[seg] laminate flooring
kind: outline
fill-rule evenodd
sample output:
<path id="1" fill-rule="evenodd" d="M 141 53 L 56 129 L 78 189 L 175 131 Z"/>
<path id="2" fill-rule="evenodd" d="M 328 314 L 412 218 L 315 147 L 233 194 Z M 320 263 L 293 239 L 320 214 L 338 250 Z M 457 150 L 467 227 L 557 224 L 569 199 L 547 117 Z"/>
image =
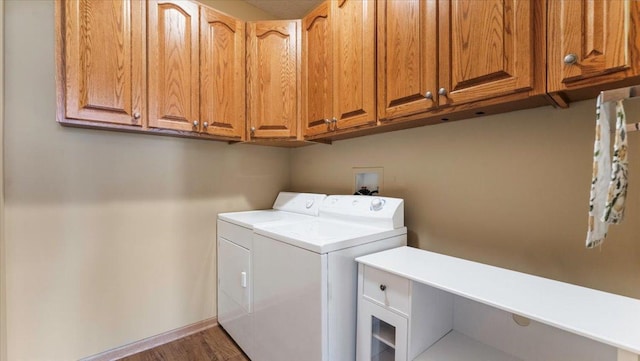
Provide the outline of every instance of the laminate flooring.
<path id="1" fill-rule="evenodd" d="M 206 330 L 142 352 L 120 359 L 120 361 L 228 361 L 250 361 L 247 357 L 239 348 L 225 331 L 218 326 L 216 326 Z"/>

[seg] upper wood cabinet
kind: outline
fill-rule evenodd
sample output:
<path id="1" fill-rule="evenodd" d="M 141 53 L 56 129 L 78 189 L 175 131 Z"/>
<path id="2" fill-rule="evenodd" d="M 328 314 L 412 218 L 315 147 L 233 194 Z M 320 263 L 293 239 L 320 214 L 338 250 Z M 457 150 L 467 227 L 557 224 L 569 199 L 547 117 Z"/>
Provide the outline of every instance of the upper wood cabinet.
<path id="1" fill-rule="evenodd" d="M 224 136 L 231 138 L 243 138 L 245 127 L 245 22 L 210 9 L 202 7 L 201 11 L 200 32 L 200 118 L 202 131 L 212 135 Z"/>
<path id="2" fill-rule="evenodd" d="M 149 30 L 148 38 L 149 46 L 148 70 L 149 82 L 149 126 L 153 127 L 186 131 L 197 131 L 199 126 L 199 41 L 198 37 L 199 11 L 197 3 L 184 1 L 158 0 L 150 0 L 148 14 Z"/>
<path id="3" fill-rule="evenodd" d="M 331 9 L 333 32 L 333 83 L 334 87 L 333 100 L 333 113 L 337 120 L 334 129 L 345 129 L 369 124 L 376 125 L 375 96 L 375 1 L 349 0 L 330 1 L 333 8 Z"/>
<path id="4" fill-rule="evenodd" d="M 534 66 L 544 60 L 544 36 L 536 33 L 536 29 L 544 31 L 542 14 L 535 15 L 542 8 L 539 1 L 504 0 L 420 0 L 386 1 L 382 0 L 378 2 L 377 44 L 378 66 L 378 115 L 381 120 L 393 119 L 422 113 L 439 108 L 438 113 L 453 112 L 441 107 L 454 106 L 491 99 L 494 104 L 510 101 L 513 94 L 522 93 L 521 97 L 525 98 L 532 93 L 539 94 L 543 93 L 543 76 L 536 82 Z M 537 48 L 542 48 L 541 54 L 536 54 Z M 544 68 L 537 70 L 543 74 Z"/>
<path id="5" fill-rule="evenodd" d="M 533 27 L 534 1 L 512 0 L 466 0 L 448 1 L 442 0 L 438 2 L 439 8 L 439 66 L 438 93 L 440 105 L 454 105 L 528 90 L 533 87 L 534 45 L 534 32 Z"/>
<path id="6" fill-rule="evenodd" d="M 640 2 L 631 0 L 599 1 L 589 0 L 548 0 L 548 71 L 547 88 L 549 92 L 562 91 L 595 86 L 605 83 L 625 80 L 640 75 L 640 38 L 638 33 L 640 21 Z"/>
<path id="7" fill-rule="evenodd" d="M 211 9 L 198 6 L 196 2 L 163 0 L 152 0 L 149 4 L 149 127 L 204 133 L 209 135 L 241 140 L 244 134 L 245 99 L 244 80 L 245 60 L 244 48 L 245 37 L 244 22 Z"/>
<path id="8" fill-rule="evenodd" d="M 302 19 L 302 68 L 303 104 L 302 121 L 305 128 L 304 131 L 305 137 L 330 132 L 333 128 L 333 62 L 333 50 L 331 9 L 330 2 L 326 1 Z"/>
<path id="9" fill-rule="evenodd" d="M 289 21 L 260 21 L 247 23 L 247 96 L 249 139 L 272 138 L 299 138 L 298 127 L 301 109 L 299 105 L 301 88 L 300 33 L 301 24 L 299 20 Z"/>
<path id="10" fill-rule="evenodd" d="M 437 4 L 435 0 L 405 0 L 401 1 L 377 1 L 377 47 L 378 53 L 377 60 L 378 115 L 380 119 L 385 119 L 424 111 L 436 106 L 437 76 Z"/>
<path id="11" fill-rule="evenodd" d="M 64 30 L 64 63 L 59 68 L 64 75 L 65 94 L 64 105 L 64 118 L 136 126 L 141 126 L 146 115 L 144 90 L 146 86 L 145 69 L 145 2 L 136 0 L 122 0 L 120 1 L 66 1 L 59 6 L 64 7 L 65 21 Z M 62 45 L 58 43 L 58 51 Z"/>

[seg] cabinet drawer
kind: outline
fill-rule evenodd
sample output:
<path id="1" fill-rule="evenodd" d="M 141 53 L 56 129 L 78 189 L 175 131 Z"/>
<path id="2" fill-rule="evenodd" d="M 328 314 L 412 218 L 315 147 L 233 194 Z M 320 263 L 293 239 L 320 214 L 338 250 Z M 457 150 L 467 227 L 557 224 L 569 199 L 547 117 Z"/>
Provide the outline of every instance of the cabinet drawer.
<path id="1" fill-rule="evenodd" d="M 409 280 L 380 270 L 365 266 L 364 271 L 364 286 L 363 290 L 364 296 L 376 303 L 395 311 L 408 316 L 410 295 Z"/>

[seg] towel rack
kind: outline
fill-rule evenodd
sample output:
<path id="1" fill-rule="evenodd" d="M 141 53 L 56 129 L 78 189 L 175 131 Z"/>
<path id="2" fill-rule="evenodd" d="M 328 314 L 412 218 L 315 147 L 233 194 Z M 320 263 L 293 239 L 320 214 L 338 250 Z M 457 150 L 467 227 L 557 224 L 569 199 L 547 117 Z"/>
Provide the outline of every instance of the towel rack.
<path id="1" fill-rule="evenodd" d="M 601 99 L 603 103 L 633 98 L 640 98 L 640 85 L 616 89 L 604 91 L 600 92 Z M 640 130 L 640 121 L 639 123 L 629 124 L 626 125 L 627 132 L 631 132 Z"/>

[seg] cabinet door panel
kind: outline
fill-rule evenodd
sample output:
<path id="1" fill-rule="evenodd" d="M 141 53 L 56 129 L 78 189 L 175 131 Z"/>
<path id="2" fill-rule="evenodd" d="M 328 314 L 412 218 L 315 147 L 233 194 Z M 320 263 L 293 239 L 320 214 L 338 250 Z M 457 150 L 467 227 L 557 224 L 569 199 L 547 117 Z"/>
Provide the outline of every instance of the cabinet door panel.
<path id="1" fill-rule="evenodd" d="M 630 9 L 637 5 L 625 0 L 608 1 L 602 0 L 550 0 L 549 5 L 549 55 L 548 63 L 549 75 L 549 91 L 555 91 L 565 89 L 577 81 L 626 70 L 630 67 L 629 47 L 629 34 L 628 27 L 635 25 L 630 23 Z M 574 53 L 577 57 L 575 64 L 565 64 L 564 57 Z"/>
<path id="2" fill-rule="evenodd" d="M 533 2 L 528 0 L 458 0 L 456 1 L 440 1 L 440 77 L 439 84 L 448 94 L 439 96 L 440 105 L 458 104 L 532 89 L 534 56 L 533 51 Z"/>
<path id="3" fill-rule="evenodd" d="M 210 134 L 242 139 L 245 127 L 245 85 L 244 81 L 245 65 L 245 37 L 244 22 L 207 8 L 201 8 L 200 50 L 201 54 L 200 69 L 200 120 L 203 125 L 203 131 Z M 205 122 L 208 126 L 204 127 Z"/>
<path id="4" fill-rule="evenodd" d="M 142 123 L 139 117 L 134 117 L 134 113 L 143 113 L 144 65 L 144 2 L 133 0 L 109 1 L 82 1 L 65 1 L 66 27 L 65 37 L 66 52 L 65 56 L 66 68 L 66 118 L 140 126 Z"/>
<path id="5" fill-rule="evenodd" d="M 378 1 L 377 24 L 378 48 L 378 115 L 380 119 L 391 118 L 427 110 L 436 106 L 437 56 L 437 25 L 436 0 L 405 0 L 403 1 Z M 431 92 L 432 99 L 425 97 L 427 92 Z"/>
<path id="6" fill-rule="evenodd" d="M 334 95 L 334 115 L 338 121 L 336 127 L 341 129 L 376 123 L 375 106 L 375 2 L 358 0 L 338 0 L 331 3 L 334 7 L 332 12 L 334 28 Z"/>
<path id="7" fill-rule="evenodd" d="M 198 120 L 199 80 L 198 4 L 186 1 L 169 1 L 155 0 L 149 2 L 149 92 L 149 126 L 154 127 L 187 131 L 198 130 L 199 127 L 194 127 L 193 122 Z"/>
<path id="8" fill-rule="evenodd" d="M 255 129 L 250 136 L 254 138 L 292 138 L 297 136 L 297 125 L 299 117 L 299 105 L 298 107 L 300 80 L 299 41 L 300 21 L 262 21 L 248 23 L 247 32 L 247 63 L 248 112 L 250 129 Z"/>
<path id="9" fill-rule="evenodd" d="M 326 1 L 308 15 L 302 19 L 303 67 L 303 120 L 305 127 L 304 132 L 305 136 L 326 133 L 331 130 L 331 123 L 325 122 L 333 118 L 333 77 L 332 36 L 331 29 L 330 2 Z"/>

